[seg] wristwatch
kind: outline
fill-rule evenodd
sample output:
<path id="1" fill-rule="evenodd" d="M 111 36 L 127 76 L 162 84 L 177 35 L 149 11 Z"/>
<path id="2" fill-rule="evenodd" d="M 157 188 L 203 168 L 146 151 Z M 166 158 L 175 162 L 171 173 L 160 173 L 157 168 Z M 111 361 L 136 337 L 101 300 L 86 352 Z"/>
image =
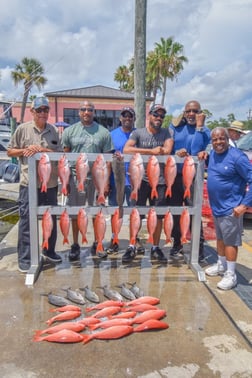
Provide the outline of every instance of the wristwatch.
<path id="1" fill-rule="evenodd" d="M 203 126 L 201 127 L 196 127 L 196 131 L 202 132 L 203 130 Z"/>

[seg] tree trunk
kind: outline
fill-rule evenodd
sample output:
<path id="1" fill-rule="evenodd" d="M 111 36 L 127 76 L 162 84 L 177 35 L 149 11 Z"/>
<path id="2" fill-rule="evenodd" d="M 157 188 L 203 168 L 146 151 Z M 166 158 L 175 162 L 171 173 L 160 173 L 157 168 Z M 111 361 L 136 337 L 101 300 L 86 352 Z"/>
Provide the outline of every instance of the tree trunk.
<path id="1" fill-rule="evenodd" d="M 28 97 L 31 87 L 32 86 L 25 85 L 25 90 L 23 95 L 22 104 L 21 110 L 20 123 L 23 123 L 24 119 L 24 117 L 27 101 Z"/>
<path id="2" fill-rule="evenodd" d="M 167 79 L 165 76 L 164 78 L 162 92 L 162 94 L 161 105 L 164 106 L 164 104 L 166 92 Z"/>
<path id="3" fill-rule="evenodd" d="M 145 89 L 146 58 L 146 20 L 147 4 L 147 0 L 135 0 L 135 40 L 134 63 L 134 84 L 135 102 L 136 120 L 135 127 L 140 128 L 145 127 L 146 112 Z"/>

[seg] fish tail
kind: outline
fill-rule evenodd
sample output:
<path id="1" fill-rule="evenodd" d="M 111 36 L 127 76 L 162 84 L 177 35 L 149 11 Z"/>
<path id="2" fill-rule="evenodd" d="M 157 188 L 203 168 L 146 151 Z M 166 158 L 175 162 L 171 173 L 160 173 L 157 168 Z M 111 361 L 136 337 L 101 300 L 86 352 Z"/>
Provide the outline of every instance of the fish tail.
<path id="1" fill-rule="evenodd" d="M 82 239 L 82 244 L 87 243 L 88 243 L 86 236 L 83 236 Z"/>
<path id="2" fill-rule="evenodd" d="M 87 343 L 93 339 L 93 335 L 84 335 L 83 333 L 82 337 L 83 335 L 83 344 L 86 344 Z"/>
<path id="3" fill-rule="evenodd" d="M 138 199 L 138 195 L 137 191 L 132 191 L 130 197 L 131 200 L 133 200 L 137 201 Z"/>
<path id="4" fill-rule="evenodd" d="M 105 203 L 105 198 L 103 194 L 99 194 L 98 196 L 97 203 L 99 205 L 104 205 Z"/>
<path id="5" fill-rule="evenodd" d="M 91 329 L 92 331 L 97 329 L 98 328 L 100 327 L 96 325 L 98 324 L 90 324 L 89 327 L 90 331 Z"/>
<path id="6" fill-rule="evenodd" d="M 94 311 L 93 310 L 93 308 L 91 307 L 86 307 L 85 311 L 88 312 Z"/>
<path id="7" fill-rule="evenodd" d="M 96 250 L 98 252 L 103 252 L 103 247 L 102 242 L 98 242 Z"/>
<path id="8" fill-rule="evenodd" d="M 41 330 L 35 330 L 35 333 L 33 339 L 40 337 L 43 333 L 43 331 Z"/>
<path id="9" fill-rule="evenodd" d="M 189 242 L 188 241 L 186 237 L 184 236 L 182 237 L 181 238 L 181 244 L 185 244 Z"/>
<path id="10" fill-rule="evenodd" d="M 69 237 L 64 237 L 63 242 L 63 246 L 65 243 L 70 244 L 68 238 Z"/>
<path id="11" fill-rule="evenodd" d="M 47 187 L 46 183 L 42 183 L 41 190 L 41 192 L 47 192 Z"/>
<path id="12" fill-rule="evenodd" d="M 54 322 L 52 321 L 54 320 L 50 319 L 46 321 L 46 324 L 50 325 L 49 326 Z"/>
<path id="13" fill-rule="evenodd" d="M 62 194 L 66 196 L 67 196 L 68 192 L 66 187 L 64 185 L 62 188 Z"/>
<path id="14" fill-rule="evenodd" d="M 152 245 L 154 243 L 153 236 L 154 235 L 149 235 L 148 240 L 147 238 L 147 242 L 151 243 Z"/>
<path id="15" fill-rule="evenodd" d="M 172 243 L 172 239 L 170 238 L 166 238 L 166 243 Z"/>
<path id="16" fill-rule="evenodd" d="M 47 251 L 49 247 L 48 243 L 48 240 L 45 240 L 42 245 L 42 249 L 47 249 Z"/>
<path id="17" fill-rule="evenodd" d="M 172 197 L 172 193 L 170 188 L 167 188 L 165 195 L 165 197 L 170 197 L 171 198 Z"/>
<path id="18" fill-rule="evenodd" d="M 78 186 L 78 191 L 80 192 L 84 191 L 84 187 L 83 182 L 80 182 Z"/>
<path id="19" fill-rule="evenodd" d="M 43 337 L 41 337 L 37 335 L 36 334 L 33 338 L 33 341 L 36 342 L 43 341 Z"/>
<path id="20" fill-rule="evenodd" d="M 136 243 L 136 237 L 134 236 L 133 235 L 130 239 L 130 245 L 135 245 Z"/>
<path id="21" fill-rule="evenodd" d="M 185 188 L 187 189 L 185 190 L 183 198 L 185 199 L 187 196 L 190 200 L 190 189 L 189 188 Z"/>
<path id="22" fill-rule="evenodd" d="M 151 199 L 158 198 L 158 194 L 156 188 L 153 188 L 151 192 Z"/>

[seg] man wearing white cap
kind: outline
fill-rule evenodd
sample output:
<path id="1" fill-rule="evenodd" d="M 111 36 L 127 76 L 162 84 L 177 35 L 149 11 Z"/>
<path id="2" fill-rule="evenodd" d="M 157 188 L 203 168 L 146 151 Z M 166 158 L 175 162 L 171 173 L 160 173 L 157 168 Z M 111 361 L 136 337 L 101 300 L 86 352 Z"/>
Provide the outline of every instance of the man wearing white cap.
<path id="1" fill-rule="evenodd" d="M 232 122 L 228 128 L 229 140 L 229 144 L 234 147 L 236 147 L 236 142 L 239 138 L 245 134 L 244 131 L 244 124 L 241 122 L 236 120 Z"/>

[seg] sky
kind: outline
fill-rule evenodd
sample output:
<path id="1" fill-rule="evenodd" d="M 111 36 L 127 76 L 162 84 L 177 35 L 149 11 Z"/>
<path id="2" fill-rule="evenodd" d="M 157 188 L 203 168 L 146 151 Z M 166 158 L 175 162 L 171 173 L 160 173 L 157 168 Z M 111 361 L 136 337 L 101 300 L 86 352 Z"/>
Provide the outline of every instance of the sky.
<path id="1" fill-rule="evenodd" d="M 21 101 L 23 92 L 23 84 L 15 87 L 11 77 L 11 72 L 24 57 L 35 58 L 41 62 L 45 70 L 44 76 L 49 80 L 41 92 L 46 92 L 100 85 L 118 89 L 120 83 L 114 82 L 114 74 L 119 65 L 128 65 L 130 58 L 134 57 L 135 0 L 53 0 L 34 1 L 26 0 L 1 0 L 0 25 L 1 44 L 0 61 L 0 97 L 6 100 Z M 213 115 L 211 120 L 226 118 L 232 112 L 237 120 L 247 120 L 252 108 L 252 28 L 251 24 L 252 0 L 178 0 L 174 1 L 164 0 L 147 0 L 146 52 L 154 49 L 156 42 L 160 42 L 161 37 L 165 38 L 173 37 L 175 41 L 184 46 L 184 54 L 188 59 L 183 71 L 174 82 L 168 81 L 165 103 L 168 113 L 177 116 L 182 110 L 188 100 L 199 100 L 203 109 L 208 109 Z M 38 89 L 34 87 L 31 94 L 38 95 Z"/>

